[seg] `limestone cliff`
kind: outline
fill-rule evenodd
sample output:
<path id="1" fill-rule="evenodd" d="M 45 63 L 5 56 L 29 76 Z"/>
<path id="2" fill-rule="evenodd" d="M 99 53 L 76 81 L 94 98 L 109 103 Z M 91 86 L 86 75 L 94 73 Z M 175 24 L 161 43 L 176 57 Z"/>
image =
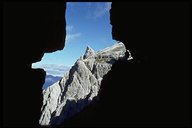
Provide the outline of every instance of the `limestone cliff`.
<path id="1" fill-rule="evenodd" d="M 119 43 L 104 49 L 100 51 L 96 52 L 91 48 L 87 47 L 85 54 L 78 59 L 74 65 L 70 70 L 68 74 L 65 74 L 63 78 L 59 81 L 54 84 L 43 91 L 43 105 L 41 110 L 42 112 L 39 122 L 42 125 L 53 125 L 62 123 L 65 119 L 70 117 L 82 110 L 82 109 L 92 101 L 94 97 L 96 97 L 100 88 L 101 81 L 104 75 L 105 75 L 110 71 L 112 66 L 115 61 L 121 59 L 125 59 L 125 54 L 126 50 L 124 45 L 123 43 Z"/>

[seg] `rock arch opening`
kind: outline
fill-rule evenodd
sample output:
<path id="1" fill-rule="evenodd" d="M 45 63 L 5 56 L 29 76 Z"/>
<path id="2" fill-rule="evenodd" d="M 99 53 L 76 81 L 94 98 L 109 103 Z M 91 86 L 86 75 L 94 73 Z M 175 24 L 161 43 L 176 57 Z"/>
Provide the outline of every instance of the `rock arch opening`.
<path id="1" fill-rule="evenodd" d="M 70 117 L 79 112 L 93 100 L 98 94 L 103 77 L 110 71 L 113 64 L 118 60 L 126 59 L 125 52 L 127 51 L 123 43 L 113 40 L 111 33 L 110 16 L 109 11 L 111 7 L 111 2 L 67 2 L 66 11 L 66 41 L 64 49 L 62 51 L 58 51 L 54 53 L 45 54 L 41 62 L 33 64 L 33 68 L 39 67 L 44 69 L 47 73 L 44 85 L 43 86 L 43 105 L 41 109 L 42 113 L 39 122 L 41 125 L 60 124 L 66 119 Z"/>
<path id="2" fill-rule="evenodd" d="M 65 126 L 97 126 L 142 126 L 146 127 L 150 126 L 177 126 L 190 127 L 190 69 L 190 16 L 190 3 L 186 2 L 167 2 L 160 2 L 156 3 L 152 2 L 135 2 L 123 3 L 112 3 L 111 17 L 111 21 L 113 28 L 113 38 L 122 41 L 127 45 L 130 44 L 130 50 L 134 50 L 134 59 L 126 63 L 119 62 L 114 64 L 112 68 L 102 81 L 103 93 L 105 97 L 96 108 L 95 104 L 85 111 L 69 121 Z M 4 2 L 4 28 L 5 38 L 3 45 L 3 124 L 5 127 L 16 126 L 37 126 L 39 119 L 37 119 L 42 102 L 42 89 L 40 86 L 44 82 L 45 72 L 41 69 L 32 69 L 31 64 L 40 60 L 43 54 L 48 52 L 52 52 L 63 48 L 64 44 L 62 37 L 66 33 L 62 30 L 65 28 L 64 20 L 65 2 L 60 3 L 16 2 Z M 72 100 L 66 109 L 71 109 L 73 105 L 77 103 L 75 100 Z M 82 56 L 78 62 L 79 67 L 85 65 L 82 61 Z M 58 87 L 53 94 L 66 88 Z M 80 95 L 74 95 L 73 99 L 78 99 Z M 58 113 L 54 111 L 50 111 L 54 116 Z M 151 58 L 149 62 L 146 58 L 146 55 Z M 78 81 L 78 76 L 72 78 Z M 89 81 L 95 81 L 90 76 Z M 81 99 L 78 104 L 84 103 Z M 75 74 L 75 69 L 70 72 Z M 54 105 L 49 109 L 55 109 Z M 51 99 L 51 95 L 46 96 Z M 60 120 L 56 116 L 55 120 Z M 60 31 L 59 35 L 55 34 Z M 143 58 L 140 62 L 138 60 Z M 98 60 L 102 62 L 105 60 Z"/>

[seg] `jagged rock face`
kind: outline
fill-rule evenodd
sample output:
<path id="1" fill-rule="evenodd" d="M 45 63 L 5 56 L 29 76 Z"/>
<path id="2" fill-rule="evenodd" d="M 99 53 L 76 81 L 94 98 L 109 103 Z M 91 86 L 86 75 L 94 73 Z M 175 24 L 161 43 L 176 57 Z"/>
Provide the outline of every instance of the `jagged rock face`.
<path id="1" fill-rule="evenodd" d="M 89 57 L 93 57 L 94 55 L 94 50 L 88 46 L 85 53 L 83 57 L 83 59 L 87 59 Z"/>
<path id="2" fill-rule="evenodd" d="M 94 97 L 96 97 L 100 88 L 101 81 L 104 75 L 105 75 L 110 71 L 112 66 L 115 61 L 116 60 L 125 58 L 125 51 L 126 51 L 125 47 L 122 43 L 118 43 L 118 44 L 95 53 L 95 52 L 89 47 L 88 46 L 84 56 L 79 58 L 74 65 L 70 70 L 69 73 L 64 76 L 60 81 L 56 83 L 44 90 L 43 91 L 44 98 L 43 103 L 42 110 L 41 108 L 42 114 L 39 121 L 40 125 L 53 125 L 62 123 L 65 119 L 70 117 L 81 110 L 92 101 Z"/>

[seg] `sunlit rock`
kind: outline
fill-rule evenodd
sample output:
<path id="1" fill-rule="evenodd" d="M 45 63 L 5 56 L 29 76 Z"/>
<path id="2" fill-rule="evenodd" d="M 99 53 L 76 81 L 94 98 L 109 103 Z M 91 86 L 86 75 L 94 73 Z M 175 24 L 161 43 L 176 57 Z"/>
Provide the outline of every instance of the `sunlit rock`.
<path id="1" fill-rule="evenodd" d="M 42 125 L 50 125 L 61 124 L 65 119 L 70 117 L 82 110 L 82 109 L 92 101 L 94 97 L 96 97 L 100 88 L 100 85 L 104 75 L 105 75 L 110 71 L 112 66 L 115 61 L 121 59 L 125 59 L 125 55 L 126 49 L 123 43 L 119 43 L 104 49 L 100 51 L 96 52 L 91 48 L 87 47 L 86 51 L 83 57 L 81 56 L 72 67 L 69 72 L 68 74 L 64 75 L 64 76 L 60 81 L 56 83 L 44 90 L 43 89 L 44 101 L 43 99 L 42 114 L 39 123 Z"/>

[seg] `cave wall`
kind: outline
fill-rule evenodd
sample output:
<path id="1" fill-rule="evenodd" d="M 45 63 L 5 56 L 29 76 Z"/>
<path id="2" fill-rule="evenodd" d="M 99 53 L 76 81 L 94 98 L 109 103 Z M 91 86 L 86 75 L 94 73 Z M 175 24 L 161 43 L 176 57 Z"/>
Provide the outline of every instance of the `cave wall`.
<path id="1" fill-rule="evenodd" d="M 134 127 L 190 127 L 190 47 L 190 7 L 189 3 L 181 2 L 112 2 L 112 7 L 110 11 L 110 22 L 112 26 L 112 35 L 113 39 L 123 42 L 128 50 L 129 49 L 134 59 L 128 61 L 124 60 L 116 62 L 108 73 L 103 79 L 101 84 L 101 88 L 99 92 L 100 101 L 93 103 L 77 115 L 67 120 L 62 124 L 65 126 L 100 126 L 123 127 L 129 126 Z"/>
<path id="2" fill-rule="evenodd" d="M 3 9 L 3 31 L 4 35 L 3 46 L 3 120 L 4 126 L 38 126 L 38 122 L 40 115 L 40 111 L 42 103 L 42 85 L 43 85 L 46 73 L 43 69 L 32 69 L 31 66 L 34 62 L 40 61 L 44 54 L 44 53 L 48 53 L 63 49 L 65 44 L 66 27 L 65 16 L 66 2 L 4 2 Z"/>
<path id="3" fill-rule="evenodd" d="M 123 42 L 133 55 L 134 59 L 130 61 L 122 61 L 115 63 L 111 70 L 104 78 L 101 85 L 101 90 L 99 94 L 101 101 L 93 104 L 74 117 L 66 121 L 63 125 L 66 126 L 156 126 L 190 126 L 190 120 L 190 42 L 190 7 L 188 3 L 180 2 L 171 3 L 169 2 L 164 3 L 156 2 L 133 2 L 121 3 L 113 2 L 110 12 L 110 17 L 112 28 L 112 33 L 113 39 Z M 5 126 L 20 126 L 29 125 L 36 126 L 38 122 L 39 111 L 42 103 L 41 87 L 44 81 L 45 73 L 42 69 L 31 69 L 31 64 L 41 59 L 44 53 L 63 49 L 65 36 L 65 3 L 41 3 L 27 2 L 25 3 L 15 2 L 4 3 L 4 34 L 3 57 L 3 117 Z"/>
<path id="4" fill-rule="evenodd" d="M 113 39 L 123 42 L 130 51 L 133 56 L 135 62 L 132 64 L 127 63 L 127 66 L 123 69 L 127 72 L 121 71 L 121 75 L 123 72 L 126 74 L 120 76 L 124 84 L 117 86 L 121 86 L 127 96 L 123 101 L 128 104 L 126 107 L 121 107 L 129 110 L 125 110 L 125 117 L 127 117 L 127 125 L 133 124 L 137 126 L 184 126 L 182 127 L 190 126 L 190 59 L 190 4 L 186 2 L 131 2 L 123 3 L 113 2 L 110 12 L 110 17 L 112 28 L 112 33 Z M 122 108 L 117 106 L 117 109 Z"/>

